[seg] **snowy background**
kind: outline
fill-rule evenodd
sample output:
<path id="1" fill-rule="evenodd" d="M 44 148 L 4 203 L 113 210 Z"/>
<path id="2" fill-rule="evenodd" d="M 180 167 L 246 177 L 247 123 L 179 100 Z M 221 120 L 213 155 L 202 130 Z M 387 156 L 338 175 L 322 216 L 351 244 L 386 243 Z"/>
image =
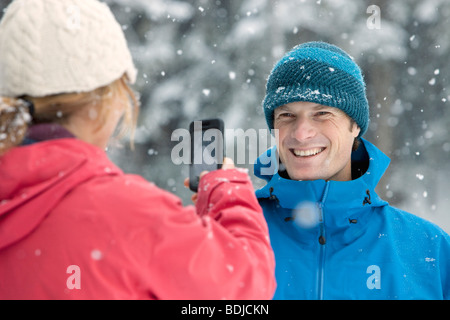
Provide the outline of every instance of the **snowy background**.
<path id="1" fill-rule="evenodd" d="M 315 40 L 328 41 L 341 47 L 352 55 L 364 72 L 371 111 L 371 125 L 365 138 L 373 142 L 392 159 L 391 165 L 377 189 L 378 193 L 393 205 L 431 220 L 450 233 L 450 103 L 449 64 L 450 50 L 450 1 L 446 0 L 351 0 L 151 0 L 107 0 L 126 34 L 139 74 L 134 90 L 140 93 L 142 103 L 135 152 L 129 151 L 126 143 L 115 143 L 108 151 L 111 157 L 125 172 L 138 174 L 181 197 L 189 205 L 191 192 L 183 187 L 183 179 L 188 176 L 188 167 L 170 162 L 171 150 L 179 142 L 171 140 L 171 133 L 178 128 L 187 128 L 191 120 L 220 116 L 228 129 L 266 128 L 261 106 L 267 77 L 275 62 L 288 50 L 300 43 Z M 380 29 L 373 28 L 376 17 L 368 8 L 371 4 L 380 7 Z M 264 184 L 252 176 L 256 189 Z M 0 10 L 11 1 L 0 0 Z M 243 166 L 252 169 L 252 163 Z"/>

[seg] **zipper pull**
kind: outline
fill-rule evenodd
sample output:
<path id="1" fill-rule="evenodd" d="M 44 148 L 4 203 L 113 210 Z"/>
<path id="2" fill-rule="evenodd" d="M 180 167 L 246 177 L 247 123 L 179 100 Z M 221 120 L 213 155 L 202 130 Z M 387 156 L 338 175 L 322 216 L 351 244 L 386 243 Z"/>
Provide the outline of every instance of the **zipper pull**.
<path id="1" fill-rule="evenodd" d="M 321 245 L 325 245 L 326 243 L 326 239 L 322 234 L 319 238 L 319 242 Z"/>
<path id="2" fill-rule="evenodd" d="M 319 240 L 320 245 L 325 245 L 326 243 L 326 239 L 324 235 L 325 234 L 324 229 L 323 209 L 323 203 L 321 202 L 317 204 L 320 215 L 319 217 L 320 227 L 320 235 L 318 240 Z"/>

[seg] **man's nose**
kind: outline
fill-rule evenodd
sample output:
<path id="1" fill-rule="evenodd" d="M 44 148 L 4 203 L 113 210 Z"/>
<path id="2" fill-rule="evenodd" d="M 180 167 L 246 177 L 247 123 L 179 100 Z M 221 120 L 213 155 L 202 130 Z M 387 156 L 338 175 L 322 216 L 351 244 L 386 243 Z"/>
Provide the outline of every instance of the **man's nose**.
<path id="1" fill-rule="evenodd" d="M 298 117 L 296 121 L 292 135 L 296 140 L 301 141 L 307 140 L 312 138 L 316 135 L 317 131 L 313 123 L 311 122 L 314 120 L 309 119 L 306 117 Z"/>

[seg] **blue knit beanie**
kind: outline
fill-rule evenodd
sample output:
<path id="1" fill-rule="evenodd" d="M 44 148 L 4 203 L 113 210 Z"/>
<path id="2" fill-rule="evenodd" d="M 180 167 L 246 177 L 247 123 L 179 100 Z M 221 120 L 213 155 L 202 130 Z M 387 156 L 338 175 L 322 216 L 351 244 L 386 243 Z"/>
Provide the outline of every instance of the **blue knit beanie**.
<path id="1" fill-rule="evenodd" d="M 365 83 L 360 69 L 348 54 L 336 46 L 323 42 L 309 42 L 295 47 L 282 58 L 274 67 L 269 77 L 266 88 L 266 94 L 263 104 L 266 120 L 269 128 L 273 130 L 273 111 L 278 107 L 292 102 L 305 101 L 338 108 L 343 111 L 357 123 L 361 130 L 358 139 L 366 132 L 369 124 L 369 108 L 365 90 Z"/>

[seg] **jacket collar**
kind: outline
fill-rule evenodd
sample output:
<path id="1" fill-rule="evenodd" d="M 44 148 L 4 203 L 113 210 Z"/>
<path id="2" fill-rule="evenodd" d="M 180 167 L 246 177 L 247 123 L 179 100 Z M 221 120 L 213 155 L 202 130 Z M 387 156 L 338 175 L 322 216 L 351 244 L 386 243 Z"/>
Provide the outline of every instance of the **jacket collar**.
<path id="1" fill-rule="evenodd" d="M 58 124 L 52 123 L 43 123 L 41 124 L 35 124 L 31 126 L 28 130 L 22 145 L 30 145 L 39 142 L 56 139 L 75 138 L 73 134 L 62 126 Z"/>
<path id="2" fill-rule="evenodd" d="M 299 181 L 282 178 L 278 171 L 279 164 L 277 154 L 276 146 L 268 150 L 257 159 L 254 168 L 255 175 L 258 177 L 268 181 L 267 185 L 256 191 L 257 198 L 265 198 L 276 197 L 283 208 L 294 209 L 298 206 L 300 201 L 319 202 L 326 206 L 344 209 L 356 208 L 367 205 L 376 206 L 382 206 L 388 204 L 376 195 L 375 188 L 390 163 L 390 159 L 371 143 L 363 138 L 360 147 L 352 155 L 352 163 L 368 161 L 368 168 L 362 176 L 356 179 L 349 181 L 326 181 L 322 180 L 306 181 Z"/>

